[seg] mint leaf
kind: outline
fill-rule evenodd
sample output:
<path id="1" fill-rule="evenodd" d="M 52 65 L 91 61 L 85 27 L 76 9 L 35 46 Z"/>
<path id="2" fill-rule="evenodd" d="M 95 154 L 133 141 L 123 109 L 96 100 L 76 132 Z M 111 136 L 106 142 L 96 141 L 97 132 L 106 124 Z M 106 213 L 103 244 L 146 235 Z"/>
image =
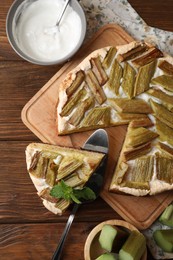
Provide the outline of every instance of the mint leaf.
<path id="1" fill-rule="evenodd" d="M 95 193 L 89 188 L 87 187 L 82 188 L 84 189 L 75 189 L 67 185 L 66 184 L 62 179 L 57 185 L 53 186 L 53 187 L 50 192 L 50 195 L 57 198 L 62 198 L 66 200 L 71 200 L 78 204 L 82 203 L 81 202 L 80 199 L 89 200 L 94 200 L 96 197 Z"/>
<path id="2" fill-rule="evenodd" d="M 90 200 L 95 200 L 96 198 L 96 196 L 94 192 L 90 188 L 86 187 L 84 187 L 84 188 L 80 190 L 81 189 L 77 189 L 73 190 L 74 195 L 79 199 Z"/>
<path id="3" fill-rule="evenodd" d="M 60 182 L 51 189 L 50 194 L 52 196 L 58 198 L 62 198 L 66 200 L 71 200 L 71 195 L 73 192 L 73 191 L 72 187 L 69 186 L 65 184 L 65 183 L 62 179 L 61 182 Z"/>
<path id="4" fill-rule="evenodd" d="M 79 204 L 82 202 L 74 195 L 74 191 L 72 195 L 71 193 L 71 197 L 74 202 L 78 204 Z"/>

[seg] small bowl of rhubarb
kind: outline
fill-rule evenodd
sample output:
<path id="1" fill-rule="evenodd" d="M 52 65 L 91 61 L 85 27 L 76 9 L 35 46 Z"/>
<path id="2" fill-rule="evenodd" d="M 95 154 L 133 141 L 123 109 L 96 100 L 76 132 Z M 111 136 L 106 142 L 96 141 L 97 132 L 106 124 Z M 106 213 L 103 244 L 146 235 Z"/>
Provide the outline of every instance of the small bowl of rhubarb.
<path id="1" fill-rule="evenodd" d="M 96 226 L 89 234 L 85 243 L 84 252 L 84 259 L 87 260 L 133 260 L 131 259 L 138 260 L 147 260 L 147 255 L 146 240 L 143 234 L 138 231 L 136 227 L 129 223 L 122 220 L 109 220 L 101 223 Z"/>

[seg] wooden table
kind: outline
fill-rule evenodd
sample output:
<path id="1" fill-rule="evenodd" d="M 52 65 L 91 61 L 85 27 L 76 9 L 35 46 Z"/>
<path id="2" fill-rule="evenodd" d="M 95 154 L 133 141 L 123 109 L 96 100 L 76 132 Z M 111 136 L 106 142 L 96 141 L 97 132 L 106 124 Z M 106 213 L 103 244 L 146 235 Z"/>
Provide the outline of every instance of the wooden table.
<path id="1" fill-rule="evenodd" d="M 70 209 L 61 217 L 54 215 L 46 210 L 37 196 L 33 185 L 26 171 L 25 156 L 25 148 L 31 141 L 40 141 L 24 125 L 21 120 L 21 110 L 28 100 L 59 70 L 61 66 L 54 66 L 44 67 L 31 64 L 22 60 L 14 53 L 7 40 L 5 29 L 5 23 L 7 12 L 13 0 L 1 0 L 0 9 L 0 159 L 0 260 L 29 260 L 50 260 L 59 240 L 70 212 Z M 118 218 L 120 220 L 120 216 L 100 198 L 93 204 L 88 204 L 87 207 L 81 207 L 77 214 L 64 248 L 62 259 L 67 260 L 71 258 L 79 260 L 83 258 L 83 250 L 85 241 L 88 234 L 95 225 L 105 220 Z M 173 31 L 173 0 L 148 0 L 144 1 L 134 0 L 128 0 L 132 5 L 149 25 L 163 29 Z M 148 259 L 153 259 L 149 254 Z"/>

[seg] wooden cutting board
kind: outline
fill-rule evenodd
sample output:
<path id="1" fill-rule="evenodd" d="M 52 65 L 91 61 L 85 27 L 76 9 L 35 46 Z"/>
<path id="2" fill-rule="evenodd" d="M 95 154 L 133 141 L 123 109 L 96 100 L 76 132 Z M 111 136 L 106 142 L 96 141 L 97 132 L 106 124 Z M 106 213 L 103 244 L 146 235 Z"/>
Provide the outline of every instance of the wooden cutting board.
<path id="1" fill-rule="evenodd" d="M 47 143 L 56 144 L 63 146 L 71 146 L 78 147 L 82 146 L 84 142 L 93 131 L 89 131 L 82 133 L 77 133 L 66 136 L 57 136 L 56 115 L 56 108 L 58 100 L 58 89 L 59 85 L 69 71 L 71 70 L 90 53 L 96 49 L 111 45 L 115 46 L 127 43 L 133 40 L 122 28 L 117 25 L 109 24 L 99 30 L 96 35 L 92 38 L 88 44 L 84 46 L 72 60 L 64 65 L 40 90 L 25 106 L 22 111 L 22 119 L 25 125 L 42 141 Z M 116 165 L 126 132 L 126 126 L 109 127 L 106 130 L 109 136 L 110 144 L 110 148 L 107 171 L 105 178 L 105 185 L 101 194 L 101 197 L 120 215 L 139 229 L 145 229 L 151 225 L 166 207 L 169 204 L 173 201 L 173 191 L 165 192 L 156 196 L 136 197 L 128 195 L 111 193 L 108 190 L 109 185 L 112 177 L 113 171 Z"/>

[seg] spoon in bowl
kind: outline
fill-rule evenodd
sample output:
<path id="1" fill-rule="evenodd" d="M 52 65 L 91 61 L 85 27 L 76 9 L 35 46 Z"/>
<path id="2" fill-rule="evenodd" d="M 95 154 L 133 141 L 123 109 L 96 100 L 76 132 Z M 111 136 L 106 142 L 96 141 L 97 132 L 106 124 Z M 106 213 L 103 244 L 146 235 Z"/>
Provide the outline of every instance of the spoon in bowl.
<path id="1" fill-rule="evenodd" d="M 53 35 L 55 36 L 59 34 L 60 30 L 60 26 L 59 26 L 65 12 L 68 5 L 70 1 L 71 0 L 66 0 L 62 9 L 57 20 L 56 24 L 48 28 L 45 28 L 44 33 L 48 35 Z"/>
<path id="2" fill-rule="evenodd" d="M 59 15 L 58 19 L 56 23 L 56 25 L 58 28 L 61 21 L 67 7 L 70 1 L 71 0 L 66 0 L 64 5 L 62 9 L 60 14 Z"/>
<path id="3" fill-rule="evenodd" d="M 100 164 L 96 170 L 91 176 L 87 182 L 85 186 L 85 187 L 89 187 L 95 194 L 96 199 L 98 197 L 102 188 L 104 179 L 104 174 L 106 169 L 107 161 L 109 146 L 108 136 L 105 130 L 101 129 L 98 129 L 91 135 L 85 143 L 82 148 L 86 150 L 104 153 L 105 155 L 102 160 Z M 73 207 L 72 211 L 69 217 L 59 243 L 56 249 L 52 258 L 52 260 L 59 260 L 61 259 L 61 255 L 65 241 L 76 213 L 80 205 L 85 203 L 92 202 L 93 200 L 91 201 L 84 201 L 80 204 L 75 203 Z"/>

